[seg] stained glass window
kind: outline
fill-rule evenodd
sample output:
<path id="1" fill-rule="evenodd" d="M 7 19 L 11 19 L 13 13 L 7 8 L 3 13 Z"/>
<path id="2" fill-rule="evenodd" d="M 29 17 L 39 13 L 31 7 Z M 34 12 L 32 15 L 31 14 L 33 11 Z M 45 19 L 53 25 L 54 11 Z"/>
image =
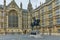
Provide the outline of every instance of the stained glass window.
<path id="1" fill-rule="evenodd" d="M 11 12 L 10 13 L 8 17 L 8 23 L 9 27 L 18 27 L 18 16 L 14 14 L 16 14 L 17 13 L 13 11 Z"/>

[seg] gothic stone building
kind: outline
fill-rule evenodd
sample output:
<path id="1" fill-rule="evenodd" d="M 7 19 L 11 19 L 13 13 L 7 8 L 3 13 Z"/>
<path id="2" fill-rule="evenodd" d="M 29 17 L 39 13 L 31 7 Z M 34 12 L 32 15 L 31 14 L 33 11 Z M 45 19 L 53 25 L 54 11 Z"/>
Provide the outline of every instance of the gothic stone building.
<path id="1" fill-rule="evenodd" d="M 26 31 L 32 30 L 30 28 L 31 20 L 30 13 L 28 12 L 32 11 L 32 6 L 30 1 L 29 0 L 28 6 L 28 10 L 24 9 L 22 9 L 22 3 L 20 3 L 20 7 L 16 4 L 15 0 L 12 0 L 11 3 L 9 3 L 6 7 L 6 0 L 4 0 L 4 5 L 0 5 L 0 32 L 1 34 L 8 33 L 21 33 L 25 30 L 28 29 L 30 29 Z"/>
<path id="2" fill-rule="evenodd" d="M 40 6 L 35 9 L 32 15 L 37 18 L 40 18 L 40 27 L 39 27 L 41 32 L 50 33 L 48 32 L 56 33 L 60 33 L 60 0 L 46 0 L 46 2 L 42 4 L 40 2 Z"/>
<path id="3" fill-rule="evenodd" d="M 50 33 L 48 32 L 59 33 L 60 31 L 60 0 L 47 0 L 49 1 L 46 0 L 46 2 L 42 4 L 40 2 L 40 6 L 33 10 L 32 5 L 30 1 L 30 0 L 29 1 L 28 5 L 27 10 L 22 8 L 22 3 L 20 3 L 20 7 L 16 4 L 15 0 L 12 0 L 11 3 L 10 2 L 7 6 L 6 4 L 6 0 L 4 0 L 4 5 L 0 5 L 0 34 L 9 33 L 21 33 L 25 31 L 26 32 L 27 30 L 27 33 L 31 31 L 31 22 L 33 22 L 33 19 L 31 18 L 35 17 L 37 20 L 39 17 L 40 21 L 40 26 L 36 26 L 35 25 L 34 30 L 37 29 L 39 29 L 40 32 Z"/>

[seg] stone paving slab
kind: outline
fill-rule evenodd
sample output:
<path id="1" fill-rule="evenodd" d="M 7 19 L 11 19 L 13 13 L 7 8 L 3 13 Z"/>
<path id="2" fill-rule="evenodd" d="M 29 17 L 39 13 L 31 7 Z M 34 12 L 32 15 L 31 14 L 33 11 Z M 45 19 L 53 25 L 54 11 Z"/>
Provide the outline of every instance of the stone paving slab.
<path id="1" fill-rule="evenodd" d="M 60 40 L 60 36 L 56 36 L 52 35 L 54 36 L 50 35 L 52 36 L 46 35 L 41 36 L 44 38 L 39 38 L 27 37 L 30 35 L 0 35 L 0 40 Z"/>

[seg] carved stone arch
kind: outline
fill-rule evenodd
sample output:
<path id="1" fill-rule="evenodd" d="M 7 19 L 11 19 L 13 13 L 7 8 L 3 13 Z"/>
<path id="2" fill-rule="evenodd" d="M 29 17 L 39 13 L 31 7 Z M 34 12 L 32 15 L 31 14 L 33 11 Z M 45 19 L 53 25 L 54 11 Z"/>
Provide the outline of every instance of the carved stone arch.
<path id="1" fill-rule="evenodd" d="M 18 16 L 19 16 L 23 15 L 20 13 L 23 11 L 16 9 L 12 8 L 11 10 L 11 8 L 7 10 L 7 14 L 8 16 L 9 12 L 13 11 L 13 10 L 17 12 Z"/>
<path id="2" fill-rule="evenodd" d="M 11 10 L 7 13 L 10 13 L 7 15 L 18 15 L 18 12 L 15 10 Z"/>
<path id="3" fill-rule="evenodd" d="M 10 10 L 8 13 L 8 27 L 13 28 L 18 28 L 18 12 L 15 10 Z"/>

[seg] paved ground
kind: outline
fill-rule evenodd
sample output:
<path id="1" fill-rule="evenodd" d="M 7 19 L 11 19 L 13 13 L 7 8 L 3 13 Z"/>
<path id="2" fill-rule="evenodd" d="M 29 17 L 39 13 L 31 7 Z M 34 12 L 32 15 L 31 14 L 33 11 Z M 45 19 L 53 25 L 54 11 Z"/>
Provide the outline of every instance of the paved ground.
<path id="1" fill-rule="evenodd" d="M 45 35 L 41 36 L 44 38 L 39 38 L 27 37 L 30 35 L 0 35 L 0 40 L 60 40 L 60 36 L 53 36 Z"/>

